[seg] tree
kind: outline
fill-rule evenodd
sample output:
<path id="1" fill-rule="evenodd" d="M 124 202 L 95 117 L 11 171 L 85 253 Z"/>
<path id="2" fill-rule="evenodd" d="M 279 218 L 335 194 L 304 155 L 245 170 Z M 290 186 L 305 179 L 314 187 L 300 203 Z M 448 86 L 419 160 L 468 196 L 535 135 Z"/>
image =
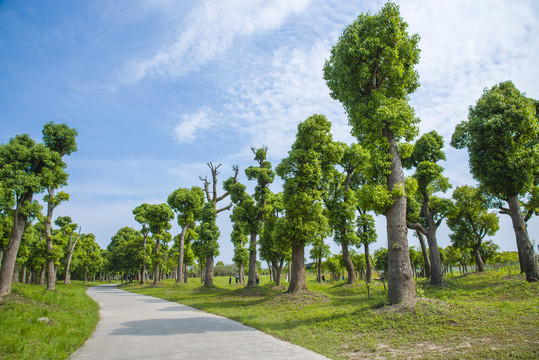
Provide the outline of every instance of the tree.
<path id="1" fill-rule="evenodd" d="M 78 271 L 83 273 L 84 284 L 88 279 L 88 274 L 92 275 L 96 273 L 101 268 L 103 264 L 103 260 L 101 254 L 100 248 L 95 239 L 95 235 L 91 234 L 82 234 L 80 241 L 80 248 L 79 253 L 80 259 L 78 265 Z"/>
<path id="2" fill-rule="evenodd" d="M 408 102 L 409 96 L 419 85 L 417 71 L 413 68 L 419 61 L 418 35 L 409 36 L 406 30 L 408 25 L 400 16 L 399 7 L 389 1 L 376 15 L 362 14 L 350 25 L 345 29 L 338 42 L 332 49 L 330 59 L 326 61 L 324 68 L 324 77 L 331 92 L 331 96 L 342 103 L 348 115 L 352 130 L 361 145 L 368 149 L 373 157 L 381 162 L 380 170 L 385 178 L 385 203 L 377 207 L 382 208 L 387 220 L 387 229 L 389 256 L 389 268 L 388 275 L 389 289 L 388 296 L 391 304 L 415 301 L 415 287 L 408 250 L 406 216 L 406 198 L 403 169 L 399 153 L 407 149 L 398 143 L 411 141 L 416 136 L 418 120 Z"/>
<path id="3" fill-rule="evenodd" d="M 276 169 L 277 174 L 284 180 L 284 186 L 283 199 L 285 211 L 285 218 L 278 223 L 278 233 L 290 242 L 292 250 L 292 262 L 291 277 L 288 292 L 292 293 L 306 289 L 305 276 L 305 260 L 304 251 L 305 245 L 312 243 L 316 238 L 328 232 L 328 221 L 323 212 L 322 196 L 327 186 L 324 181 L 332 170 L 334 165 L 342 156 L 342 148 L 332 141 L 332 135 L 330 134 L 331 124 L 323 115 L 315 114 L 299 124 L 295 142 L 288 153 L 288 157 L 282 160 Z"/>
<path id="4" fill-rule="evenodd" d="M 324 242 L 322 237 L 318 237 L 313 243 L 310 253 L 310 258 L 316 261 L 317 276 L 317 280 L 320 284 L 322 281 L 322 259 L 329 257 L 331 254 L 329 245 Z"/>
<path id="5" fill-rule="evenodd" d="M 231 240 L 234 245 L 234 251 L 233 262 L 237 265 L 238 269 L 238 273 L 239 281 L 242 285 L 245 282 L 244 277 L 244 266 L 249 260 L 249 250 L 244 246 L 248 241 L 248 237 L 244 222 L 237 221 L 231 217 L 233 224 L 233 230 L 231 234 Z"/>
<path id="6" fill-rule="evenodd" d="M 539 133 L 538 102 L 522 94 L 511 81 L 506 81 L 485 90 L 474 107 L 470 105 L 468 119 L 457 126 L 453 135 L 451 145 L 460 149 L 467 148 L 469 156 L 469 164 L 472 175 L 491 195 L 507 203 L 509 208 L 500 205 L 502 213 L 510 215 L 515 233 L 521 268 L 529 282 L 539 281 L 539 272 L 533 247 L 530 240 L 525 219 L 519 200 L 534 191 L 538 183 L 539 165 Z"/>
<path id="7" fill-rule="evenodd" d="M 416 170 L 413 176 L 417 181 L 417 196 L 421 205 L 421 215 L 419 220 L 414 222 L 408 221 L 407 226 L 411 229 L 426 236 L 430 255 L 430 276 L 432 285 L 437 285 L 442 284 L 442 265 L 438 248 L 436 233 L 444 218 L 450 214 L 453 210 L 453 205 L 451 201 L 434 195 L 436 193 L 447 191 L 451 186 L 448 179 L 442 175 L 443 169 L 437 162 L 445 159 L 443 138 L 436 131 L 432 131 L 421 136 L 417 141 L 410 157 L 404 160 L 404 167 L 409 168 L 414 167 Z"/>
<path id="8" fill-rule="evenodd" d="M 45 236 L 47 244 L 48 259 L 47 264 L 47 290 L 54 290 L 56 281 L 56 275 L 54 266 L 53 251 L 53 241 L 51 233 L 51 228 L 53 213 L 54 209 L 59 206 L 62 202 L 69 200 L 69 195 L 63 191 L 55 195 L 55 190 L 67 184 L 68 175 L 65 171 L 58 169 L 58 171 L 47 173 L 45 180 L 47 195 L 43 198 L 47 205 L 47 211 L 45 225 Z M 51 121 L 45 125 L 42 131 L 44 145 L 52 151 L 57 153 L 62 157 L 65 155 L 69 155 L 77 150 L 76 140 L 75 139 L 78 133 L 74 128 L 69 128 L 67 124 L 55 124 Z"/>
<path id="9" fill-rule="evenodd" d="M 360 240 L 360 244 L 363 244 L 364 248 L 365 266 L 365 280 L 367 284 L 372 282 L 372 266 L 370 253 L 369 249 L 369 245 L 377 241 L 377 236 L 375 227 L 374 218 L 369 213 L 363 212 L 358 216 L 357 221 L 357 235 Z"/>
<path id="10" fill-rule="evenodd" d="M 158 284 L 160 280 L 160 275 L 159 268 L 162 258 L 159 252 L 161 243 L 166 244 L 170 239 L 170 234 L 167 232 L 171 227 L 170 221 L 174 219 L 174 213 L 170 207 L 165 203 L 161 203 L 163 204 L 148 205 L 146 211 L 145 217 L 148 222 L 149 231 L 151 232 L 156 243 L 153 261 L 154 267 L 154 285 Z"/>
<path id="11" fill-rule="evenodd" d="M 217 191 L 217 176 L 220 174 L 218 170 L 221 164 L 214 166 L 211 162 L 206 165 L 210 168 L 212 176 L 211 182 L 206 176 L 205 178 L 199 177 L 204 184 L 204 189 L 207 201 L 213 209 L 215 214 L 208 209 L 202 211 L 202 216 L 201 233 L 199 238 L 196 243 L 199 253 L 206 255 L 205 264 L 206 270 L 205 275 L 204 286 L 209 287 L 213 286 L 213 278 L 214 256 L 217 256 L 219 247 L 218 238 L 220 233 L 216 223 L 217 214 L 221 212 L 232 208 L 232 203 L 226 206 L 218 209 L 217 204 L 229 196 L 229 192 L 225 192 L 222 196 L 218 196 Z M 239 169 L 233 166 L 234 175 L 233 179 L 237 182 L 237 176 Z M 210 184 L 213 190 L 210 193 Z M 212 238 L 213 235 L 217 237 Z"/>
<path id="12" fill-rule="evenodd" d="M 447 223 L 453 233 L 450 235 L 453 245 L 462 249 L 471 250 L 475 259 L 478 271 L 482 272 L 486 270 L 480 251 L 483 239 L 486 235 L 493 236 L 499 228 L 498 217 L 494 214 L 488 212 L 488 201 L 479 189 L 464 185 L 456 188 L 453 194 L 457 211 L 454 215 L 449 217 Z"/>
<path id="13" fill-rule="evenodd" d="M 149 227 L 149 221 L 147 217 L 147 213 L 149 209 L 150 205 L 145 202 L 134 209 L 132 212 L 135 216 L 135 220 L 142 225 L 141 233 L 143 236 L 143 259 L 141 265 L 141 269 L 140 284 L 144 284 L 146 273 L 146 262 L 147 250 L 146 252 L 147 244 L 147 237 L 150 230 Z"/>
<path id="14" fill-rule="evenodd" d="M 200 220 L 201 213 L 204 203 L 204 194 L 201 188 L 194 185 L 191 189 L 180 188 L 174 191 L 168 198 L 167 202 L 172 209 L 177 213 L 177 217 L 178 225 L 182 228 L 178 241 L 178 272 L 176 282 L 180 284 L 183 283 L 183 269 L 184 247 L 185 237 L 188 231 L 193 231 L 196 221 Z"/>
<path id="15" fill-rule="evenodd" d="M 66 285 L 70 285 L 70 271 L 71 263 L 75 247 L 81 235 L 81 229 L 79 226 L 79 232 L 76 237 L 74 242 L 73 239 L 74 232 L 78 225 L 73 223 L 71 218 L 67 216 L 59 217 L 55 220 L 55 224 L 60 227 L 60 230 L 64 236 L 69 236 L 69 240 L 67 243 L 67 252 L 64 283 Z"/>
<path id="16" fill-rule="evenodd" d="M 0 274 L 0 298 L 11 292 L 11 283 L 16 259 L 24 228 L 29 218 L 37 217 L 42 209 L 37 202 L 33 202 L 33 195 L 43 191 L 46 186 L 46 179 L 50 174 L 63 171 L 65 164 L 58 153 L 51 150 L 42 144 L 36 144 L 28 135 L 22 134 L 10 139 L 8 143 L 0 146 L 0 183 L 7 201 L 2 201 L 2 205 L 10 207 L 5 209 L 13 214 L 13 224 L 8 243 L 4 252 Z"/>

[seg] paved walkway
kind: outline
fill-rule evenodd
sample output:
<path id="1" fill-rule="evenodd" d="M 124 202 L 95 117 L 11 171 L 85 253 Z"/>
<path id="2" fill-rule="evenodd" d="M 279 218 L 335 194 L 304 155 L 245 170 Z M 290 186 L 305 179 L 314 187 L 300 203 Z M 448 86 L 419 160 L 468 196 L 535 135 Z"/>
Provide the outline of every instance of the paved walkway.
<path id="1" fill-rule="evenodd" d="M 184 305 L 147 296 L 127 292 L 114 286 L 105 285 L 89 288 L 87 292 L 89 296 L 99 303 L 101 319 L 96 329 L 86 344 L 72 355 L 72 360 L 93 359 L 101 360 L 114 359 L 150 359 L 227 360 L 259 360 L 282 359 L 293 360 L 308 359 L 319 360 L 327 358 L 308 350 L 277 339 L 262 332 L 225 318 L 200 311 Z"/>

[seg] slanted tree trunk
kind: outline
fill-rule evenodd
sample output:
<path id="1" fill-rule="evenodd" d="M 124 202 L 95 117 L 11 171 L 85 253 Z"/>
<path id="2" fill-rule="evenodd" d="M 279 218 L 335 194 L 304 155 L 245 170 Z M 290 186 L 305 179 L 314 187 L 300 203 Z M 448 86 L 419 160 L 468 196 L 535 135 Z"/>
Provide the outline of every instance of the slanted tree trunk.
<path id="1" fill-rule="evenodd" d="M 368 243 L 364 243 L 365 261 L 366 265 L 365 270 L 365 282 L 368 284 L 372 282 L 372 264 L 369 249 L 369 245 Z"/>
<path id="2" fill-rule="evenodd" d="M 11 292 L 11 285 L 16 259 L 22 236 L 27 220 L 27 216 L 21 213 L 20 209 L 26 201 L 30 203 L 33 197 L 33 193 L 27 193 L 22 196 L 18 202 L 14 215 L 14 223 L 12 228 L 7 246 L 3 255 L 2 265 L 0 269 L 0 299 Z"/>
<path id="3" fill-rule="evenodd" d="M 65 286 L 70 284 L 70 266 L 74 249 L 80 237 L 81 232 L 81 228 L 79 228 L 79 232 L 76 238 L 74 243 L 72 245 L 72 233 L 70 234 L 69 241 L 68 254 L 67 258 L 65 276 L 64 282 Z"/>
<path id="4" fill-rule="evenodd" d="M 277 263 L 277 261 L 275 261 L 273 263 L 273 267 L 275 271 L 274 277 L 276 286 L 281 286 L 281 279 L 282 271 L 284 264 L 284 259 L 279 262 L 281 263 Z"/>
<path id="5" fill-rule="evenodd" d="M 526 274 L 526 281 L 531 282 L 539 281 L 539 272 L 533 247 L 530 241 L 526 223 L 521 210 L 518 195 L 508 195 L 508 201 L 513 228 L 515 232 L 520 264 L 521 264 L 521 271 Z"/>
<path id="6" fill-rule="evenodd" d="M 442 271 L 441 260 L 437 243 L 435 232 L 435 230 L 429 228 L 427 234 L 427 240 L 429 248 L 429 252 L 431 263 L 430 272 L 431 270 L 431 279 L 430 283 L 433 285 L 438 285 L 442 283 Z"/>
<path id="7" fill-rule="evenodd" d="M 184 226 L 180 234 L 179 245 L 178 269 L 177 271 L 178 273 L 177 280 L 176 282 L 180 285 L 183 281 L 183 271 L 184 249 L 184 241 L 188 226 Z"/>
<path id="8" fill-rule="evenodd" d="M 425 267 L 425 276 L 426 278 L 430 278 L 431 268 L 430 260 L 428 255 L 427 248 L 424 237 L 422 232 L 416 229 L 416 233 L 418 237 L 422 252 L 425 264 L 424 269 Z"/>
<path id="9" fill-rule="evenodd" d="M 304 243 L 298 245 L 296 244 L 292 245 L 292 254 L 290 284 L 287 293 L 293 293 L 298 292 L 307 289 L 306 284 L 305 272 Z"/>
<path id="10" fill-rule="evenodd" d="M 257 239 L 257 233 L 255 232 L 251 232 L 250 237 L 249 251 L 250 255 L 249 260 L 249 270 L 247 287 L 255 287 L 256 285 L 256 261 L 257 255 L 256 251 Z"/>
<path id="11" fill-rule="evenodd" d="M 349 253 L 348 244 L 346 243 L 342 243 L 341 245 L 343 257 L 343 259 L 348 275 L 348 279 L 347 283 L 349 284 L 353 284 L 354 283 L 356 278 L 354 266 Z"/>
<path id="12" fill-rule="evenodd" d="M 415 285 L 409 255 L 409 251 L 407 237 L 406 204 L 404 177 L 401 160 L 397 151 L 396 142 L 393 136 L 387 128 L 384 133 L 390 145 L 389 152 L 391 159 L 390 173 L 387 179 L 388 190 L 392 191 L 397 187 L 402 188 L 402 193 L 394 197 L 394 202 L 385 212 L 388 241 L 388 297 L 391 304 L 409 303 L 414 302 L 416 298 Z"/>
<path id="13" fill-rule="evenodd" d="M 479 249 L 480 248 L 480 244 L 481 243 L 477 244 L 473 247 L 473 252 L 475 259 L 475 260 L 477 267 L 477 271 L 480 272 L 484 272 L 485 270 L 485 266 L 481 257 Z"/>
<path id="14" fill-rule="evenodd" d="M 245 271 L 243 262 L 240 262 L 238 272 L 238 282 L 242 284 L 244 283 L 244 273 Z"/>

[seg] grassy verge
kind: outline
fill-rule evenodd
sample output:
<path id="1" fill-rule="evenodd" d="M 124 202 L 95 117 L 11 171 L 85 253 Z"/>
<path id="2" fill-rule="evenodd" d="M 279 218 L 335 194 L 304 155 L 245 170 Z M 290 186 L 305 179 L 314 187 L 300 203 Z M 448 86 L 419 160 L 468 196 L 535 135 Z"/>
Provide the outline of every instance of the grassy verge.
<path id="1" fill-rule="evenodd" d="M 317 284 L 313 279 L 308 280 L 309 292 L 291 295 L 283 293 L 284 289 L 274 288 L 267 278 L 262 277 L 260 286 L 255 289 L 246 289 L 236 284 L 228 285 L 228 278 L 215 278 L 216 287 L 208 289 L 201 287 L 200 282 L 193 280 L 188 284 L 179 286 L 169 281 L 156 287 L 131 284 L 124 288 L 130 291 L 154 296 L 188 305 L 233 319 L 335 359 L 539 359 L 539 284 L 526 283 L 523 276 L 489 272 L 485 274 L 470 274 L 466 276 L 447 278 L 445 289 L 433 287 L 421 280 L 416 284 L 421 298 L 413 309 L 386 306 L 387 295 L 381 283 L 371 285 L 372 298 L 368 298 L 365 284 L 350 286 L 340 283 Z"/>
<path id="2" fill-rule="evenodd" d="M 78 348 L 83 345 L 94 329 L 99 319 L 99 312 L 98 305 L 85 294 L 87 287 L 80 282 L 73 281 L 69 287 L 58 283 L 54 291 L 47 291 L 41 286 L 25 284 L 13 284 L 12 294 L 8 295 L 0 305 L 0 359 L 65 359 Z M 42 317 L 50 318 L 50 323 L 37 321 Z"/>

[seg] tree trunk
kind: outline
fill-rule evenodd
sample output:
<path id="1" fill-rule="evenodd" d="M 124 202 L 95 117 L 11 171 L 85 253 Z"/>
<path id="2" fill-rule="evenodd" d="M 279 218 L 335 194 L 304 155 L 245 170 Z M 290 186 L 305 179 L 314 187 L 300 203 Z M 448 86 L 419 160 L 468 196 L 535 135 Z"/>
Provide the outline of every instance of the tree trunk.
<path id="1" fill-rule="evenodd" d="M 240 262 L 238 270 L 238 282 L 242 284 L 244 283 L 244 266 L 243 262 Z"/>
<path id="2" fill-rule="evenodd" d="M 17 263 L 15 263 L 12 279 L 12 283 L 18 283 L 19 281 L 19 264 Z"/>
<path id="3" fill-rule="evenodd" d="M 426 278 L 430 278 L 431 274 L 431 266 L 429 257 L 427 251 L 427 249 L 424 238 L 423 233 L 416 229 L 416 233 L 418 237 L 422 252 L 425 264 L 425 276 Z"/>
<path id="4" fill-rule="evenodd" d="M 341 244 L 342 249 L 343 259 L 348 275 L 348 279 L 347 283 L 352 285 L 355 281 L 356 276 L 355 275 L 355 271 L 354 266 L 349 253 L 348 244 L 344 243 Z"/>
<path id="5" fill-rule="evenodd" d="M 473 247 L 473 252 L 475 259 L 477 267 L 477 271 L 480 272 L 484 272 L 485 270 L 485 266 L 482 260 L 479 249 L 480 245 L 480 243 L 478 247 L 477 245 Z"/>
<path id="6" fill-rule="evenodd" d="M 267 262 L 270 278 L 270 282 L 274 282 L 274 272 L 272 267 L 270 263 L 271 262 Z"/>
<path id="7" fill-rule="evenodd" d="M 180 284 L 183 282 L 183 270 L 184 250 L 184 241 L 188 226 L 184 226 L 182 229 L 180 236 L 179 243 L 179 249 L 178 266 L 178 270 L 177 283 Z"/>
<path id="8" fill-rule="evenodd" d="M 211 255 L 207 255 L 206 262 L 206 267 L 204 283 L 204 287 L 211 287 L 215 284 L 213 284 L 214 263 L 214 258 L 213 254 L 209 254 Z"/>
<path id="9" fill-rule="evenodd" d="M 304 248 L 304 243 L 297 245 L 292 245 L 292 254 L 291 269 L 290 284 L 287 293 L 293 293 L 308 289 L 306 286 L 305 271 Z"/>
<path id="10" fill-rule="evenodd" d="M 160 241 L 158 238 L 156 241 L 155 256 L 154 275 L 153 273 L 154 279 L 154 285 L 156 285 L 159 283 L 159 279 L 160 275 L 158 254 L 159 252 Z"/>
<path id="11" fill-rule="evenodd" d="M 276 261 L 273 262 L 273 267 L 275 271 L 274 277 L 276 286 L 281 286 L 281 277 L 282 269 L 284 264 L 284 260 L 281 260 L 280 263 L 276 263 L 278 262 Z"/>
<path id="12" fill-rule="evenodd" d="M 365 282 L 368 284 L 372 282 L 372 264 L 369 249 L 369 247 L 368 243 L 364 243 L 365 260 L 366 264 L 365 278 Z"/>
<path id="13" fill-rule="evenodd" d="M 437 243 L 435 232 L 435 230 L 429 228 L 427 234 L 427 239 L 429 250 L 431 265 L 430 269 L 431 273 L 431 279 L 430 283 L 433 285 L 438 285 L 442 284 L 442 271 L 441 260 Z"/>
<path id="14" fill-rule="evenodd" d="M 2 264 L 3 254 L 4 253 L 3 249 L 0 249 L 0 268 Z"/>
<path id="15" fill-rule="evenodd" d="M 391 159 L 390 173 L 387 179 L 388 190 L 391 192 L 396 188 L 400 187 L 402 193 L 394 197 L 394 203 L 385 211 L 388 243 L 388 295 L 390 304 L 410 303 L 415 301 L 416 297 L 415 286 L 409 255 L 407 236 L 406 209 L 406 203 L 404 177 L 401 160 L 397 151 L 395 139 L 389 130 L 383 130 L 390 145 L 389 152 Z"/>
<path id="16" fill-rule="evenodd" d="M 184 283 L 186 284 L 188 283 L 188 279 L 189 275 L 188 273 L 187 264 L 184 264 L 184 270 L 183 274 L 184 278 Z"/>
<path id="17" fill-rule="evenodd" d="M 27 269 L 27 267 L 25 266 L 23 266 L 22 277 L 22 283 L 26 283 Z"/>
<path id="18" fill-rule="evenodd" d="M 88 283 L 87 282 L 87 280 L 88 268 L 85 268 L 84 277 L 84 284 Z"/>
<path id="19" fill-rule="evenodd" d="M 255 232 L 251 232 L 250 237 L 249 251 L 250 255 L 249 260 L 249 270 L 247 287 L 255 287 L 256 285 L 256 261 L 257 255 L 256 251 L 257 237 L 257 233 Z"/>
<path id="20" fill-rule="evenodd" d="M 141 271 L 142 275 L 140 280 L 140 284 L 144 284 L 145 279 L 146 275 L 146 250 L 147 236 L 148 232 L 146 231 L 144 227 L 143 228 L 143 256 L 142 267 Z"/>
<path id="21" fill-rule="evenodd" d="M 44 266 L 42 266 L 40 271 L 40 275 L 39 284 L 41 286 L 45 285 L 45 277 L 46 267 Z"/>
<path id="22" fill-rule="evenodd" d="M 539 281 L 539 272 L 533 247 L 530 241 L 526 223 L 520 208 L 520 203 L 517 195 L 510 195 L 508 198 L 511 218 L 516 237 L 517 246 L 519 251 L 519 258 L 521 265 L 521 269 L 526 275 L 526 281 L 531 282 Z"/>
<path id="23" fill-rule="evenodd" d="M 320 284 L 322 281 L 322 271 L 321 267 L 322 263 L 322 259 L 320 257 L 317 262 L 317 280 Z"/>
<path id="24" fill-rule="evenodd" d="M 23 203 L 27 201 L 30 203 L 32 201 L 33 193 L 28 193 L 20 197 L 22 198 L 18 202 L 17 207 L 14 213 L 14 223 L 10 235 L 9 241 L 4 252 L 2 264 L 0 271 L 0 298 L 11 293 L 11 285 L 16 259 L 22 236 L 27 220 L 27 216 L 21 213 L 20 209 Z"/>
<path id="25" fill-rule="evenodd" d="M 54 290 L 56 281 L 54 268 L 53 249 L 53 244 L 51 230 L 51 225 L 54 207 L 53 201 L 54 193 L 54 188 L 48 188 L 49 201 L 47 203 L 47 215 L 46 220 L 44 226 L 46 243 L 47 257 L 47 290 Z"/>

